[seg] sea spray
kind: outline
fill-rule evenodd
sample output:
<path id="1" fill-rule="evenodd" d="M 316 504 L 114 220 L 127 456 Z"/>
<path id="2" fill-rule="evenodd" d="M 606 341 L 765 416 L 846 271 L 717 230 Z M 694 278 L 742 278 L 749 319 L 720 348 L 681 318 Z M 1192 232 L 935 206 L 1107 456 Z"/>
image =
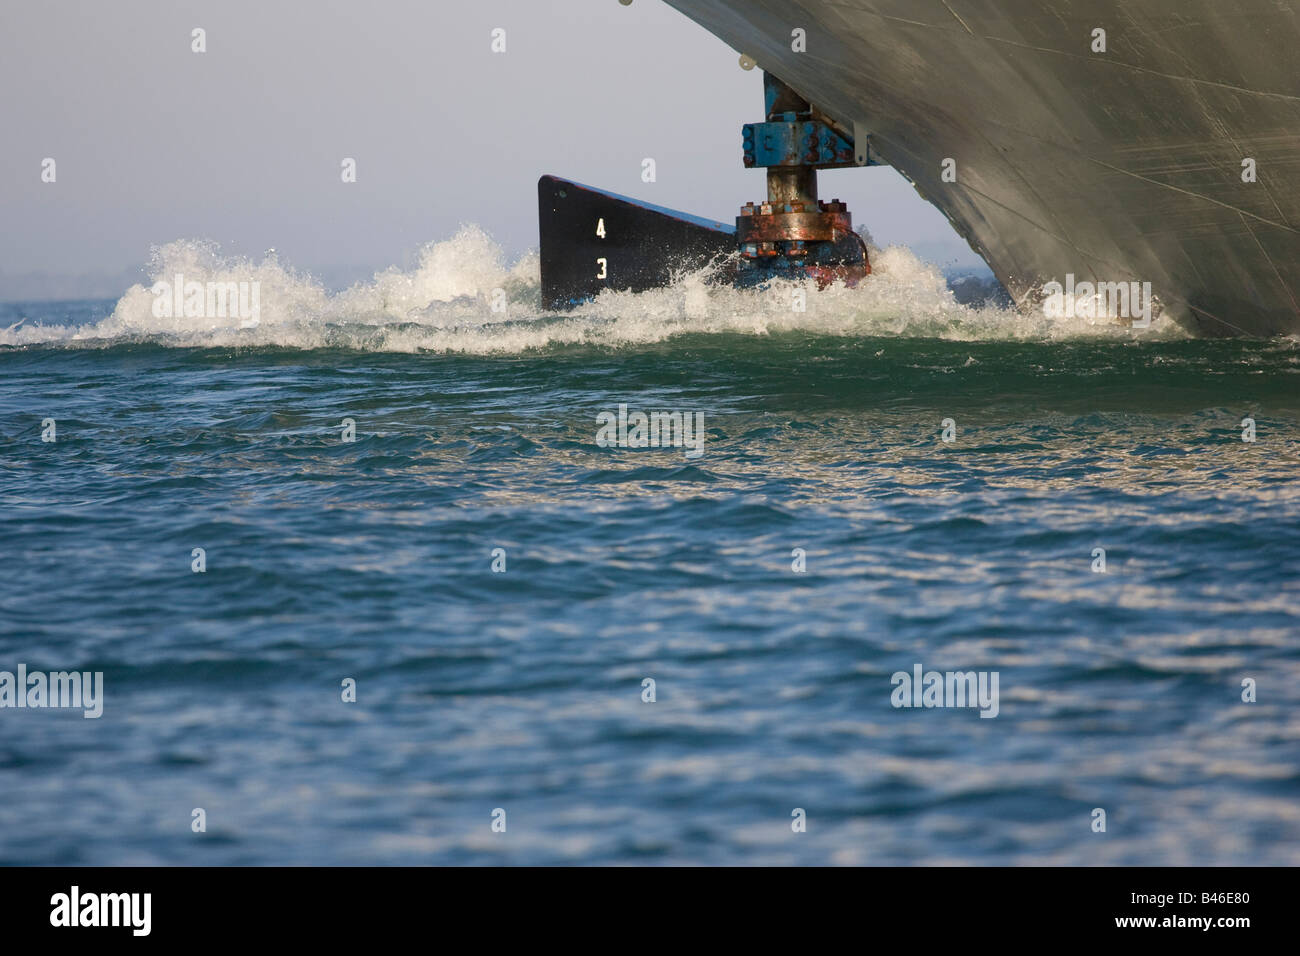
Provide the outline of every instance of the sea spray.
<path id="1" fill-rule="evenodd" d="M 214 243 L 184 239 L 155 248 L 149 269 L 150 282 L 128 288 L 107 318 L 87 325 L 15 324 L 0 331 L 0 346 L 55 344 L 95 347 L 142 340 L 175 347 L 235 347 L 338 348 L 371 351 L 507 355 L 580 345 L 615 348 L 641 347 L 686 334 L 769 334 L 803 332 L 827 336 L 925 338 L 959 341 L 1052 341 L 1079 338 L 1130 338 L 1130 330 L 1084 319 L 1027 314 L 990 306 L 974 308 L 957 303 L 940 270 L 899 245 L 872 250 L 873 274 L 853 289 L 838 284 L 819 291 L 814 283 L 776 282 L 755 290 L 711 283 L 707 270 L 684 274 L 668 287 L 637 293 L 610 290 L 566 313 L 544 313 L 539 306 L 539 260 L 533 251 L 508 264 L 502 249 L 481 228 L 466 225 L 452 238 L 426 244 L 409 270 L 391 267 L 342 291 L 330 293 L 318 280 L 283 264 L 273 252 L 259 260 L 222 255 Z M 200 284 L 258 283 L 260 322 L 219 315 L 155 314 L 153 285 L 178 275 Z M 1143 336 L 1184 337 L 1169 323 Z M 796 297 L 804 310 L 790 308 Z"/>

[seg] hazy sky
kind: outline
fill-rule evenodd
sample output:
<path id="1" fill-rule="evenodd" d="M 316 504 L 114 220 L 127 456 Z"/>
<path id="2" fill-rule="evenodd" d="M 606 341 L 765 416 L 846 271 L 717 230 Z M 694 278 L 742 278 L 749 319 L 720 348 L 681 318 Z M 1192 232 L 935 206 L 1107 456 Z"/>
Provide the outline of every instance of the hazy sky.
<path id="1" fill-rule="evenodd" d="M 658 0 L 404 0 L 95 0 L 5 1 L 0 17 L 0 297 L 12 296 L 23 273 L 44 272 L 60 276 L 142 274 L 152 245 L 180 238 L 210 238 L 230 252 L 257 256 L 274 246 L 286 264 L 335 280 L 410 261 L 425 242 L 450 236 L 461 223 L 479 223 L 513 256 L 536 244 L 536 179 L 546 171 L 708 217 L 730 220 L 743 202 L 764 197 L 764 173 L 741 167 L 740 125 L 762 118 L 761 71 L 741 71 L 736 52 Z M 904 242 L 939 260 L 977 261 L 943 218 L 889 168 L 822 172 L 821 195 L 841 198 L 879 242 Z M 340 182 L 342 158 L 357 159 L 357 183 Z M 191 52 L 191 30 L 205 28 L 207 53 Z M 644 157 L 656 159 L 657 183 L 640 181 Z M 42 159 L 56 159 L 57 182 L 41 182 Z M 506 30 L 506 53 L 491 52 L 491 30 Z"/>

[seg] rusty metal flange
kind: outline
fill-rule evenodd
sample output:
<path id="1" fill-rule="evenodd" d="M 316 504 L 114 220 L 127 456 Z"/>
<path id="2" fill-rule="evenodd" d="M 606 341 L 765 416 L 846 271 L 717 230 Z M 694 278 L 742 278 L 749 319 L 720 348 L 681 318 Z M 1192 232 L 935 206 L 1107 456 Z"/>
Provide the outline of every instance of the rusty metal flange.
<path id="1" fill-rule="evenodd" d="M 833 242 L 852 231 L 851 215 L 843 204 L 836 200 L 829 203 L 819 203 L 816 211 L 809 211 L 803 202 L 775 203 L 747 203 L 736 220 L 737 240 L 742 246 L 749 243 L 808 242 Z"/>

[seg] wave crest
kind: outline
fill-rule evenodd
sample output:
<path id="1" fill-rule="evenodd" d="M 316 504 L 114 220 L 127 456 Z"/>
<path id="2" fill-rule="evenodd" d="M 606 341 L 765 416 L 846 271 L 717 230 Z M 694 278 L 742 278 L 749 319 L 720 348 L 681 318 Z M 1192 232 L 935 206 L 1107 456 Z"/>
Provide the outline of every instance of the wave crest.
<path id="1" fill-rule="evenodd" d="M 759 290 L 710 285 L 706 270 L 685 275 L 668 287 L 639 293 L 609 291 L 565 314 L 541 310 L 539 256 L 533 251 L 508 264 L 501 248 L 480 227 L 469 225 L 449 239 L 427 243 L 410 271 L 393 266 L 341 292 L 329 293 L 318 280 L 283 265 L 272 250 L 260 262 L 222 255 L 215 242 L 184 239 L 154 248 L 149 265 L 150 284 L 128 288 L 107 319 L 86 325 L 43 324 L 25 319 L 0 332 L 0 345 L 94 347 L 142 341 L 177 347 L 236 347 L 345 348 L 376 351 L 505 354 L 578 344 L 617 347 L 649 344 L 687 333 L 763 335 L 786 332 L 859 337 L 915 337 L 965 341 L 1005 340 L 1040 341 L 1086 337 L 1128 338 L 1134 333 L 1108 319 L 1059 319 L 990 306 L 972 307 L 959 304 L 940 270 L 901 246 L 871 249 L 873 274 L 854 289 L 836 285 L 818 292 L 814 283 L 779 281 Z M 254 327 L 236 317 L 155 316 L 152 284 L 178 276 L 195 282 L 257 282 L 260 290 L 260 318 Z M 1146 331 L 1143 337 L 1184 337 L 1170 322 Z M 806 291 L 806 312 L 794 311 L 794 289 Z"/>

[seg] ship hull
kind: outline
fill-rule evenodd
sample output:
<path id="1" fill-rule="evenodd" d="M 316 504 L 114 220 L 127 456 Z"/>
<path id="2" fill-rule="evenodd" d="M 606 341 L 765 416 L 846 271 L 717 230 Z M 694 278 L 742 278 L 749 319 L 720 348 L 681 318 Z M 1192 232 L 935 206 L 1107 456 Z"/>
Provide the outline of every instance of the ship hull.
<path id="1" fill-rule="evenodd" d="M 902 0 L 666 0 L 671 5 L 780 78 L 850 129 L 869 131 L 872 147 L 947 216 L 1023 308 L 1038 308 L 1042 285 L 1054 281 L 1149 282 L 1164 316 L 1201 335 L 1267 336 L 1300 333 L 1300 14 L 1273 0 Z M 806 31 L 806 52 L 791 49 L 794 29 Z M 1105 30 L 1106 52 L 1093 52 L 1098 28 Z M 955 181 L 945 181 L 945 160 L 954 160 Z M 870 226 L 871 211 L 860 209 L 857 217 Z"/>

